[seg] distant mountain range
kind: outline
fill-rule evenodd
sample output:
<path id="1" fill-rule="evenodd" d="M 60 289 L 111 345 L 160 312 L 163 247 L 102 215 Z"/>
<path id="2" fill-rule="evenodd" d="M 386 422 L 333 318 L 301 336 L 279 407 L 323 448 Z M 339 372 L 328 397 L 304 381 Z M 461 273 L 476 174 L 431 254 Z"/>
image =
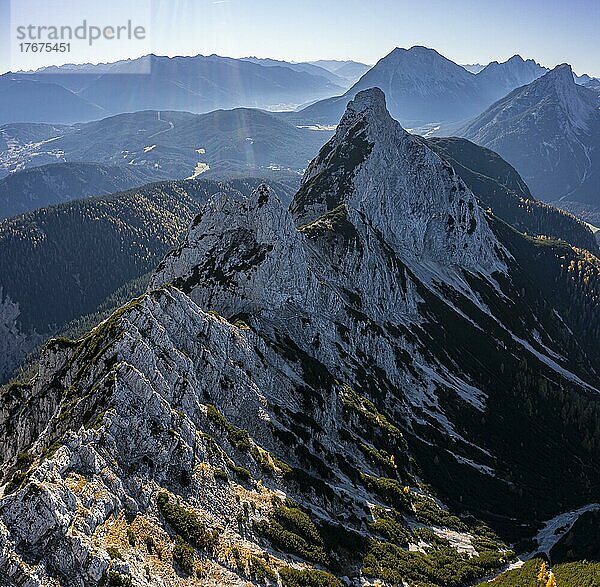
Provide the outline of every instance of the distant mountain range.
<path id="1" fill-rule="evenodd" d="M 349 84 L 324 69 L 308 64 L 300 66 L 283 62 L 279 64 L 266 61 L 262 64 L 250 61 L 216 56 L 175 57 L 171 58 L 151 55 L 137 59 L 117 62 L 109 65 L 89 66 L 82 69 L 54 67 L 31 73 L 10 73 L 0 76 L 0 123 L 27 122 L 68 123 L 98 119 L 114 114 L 150 109 L 163 110 L 179 110 L 202 113 L 224 108 L 249 107 L 274 110 L 291 109 L 299 105 L 341 93 Z M 343 85 L 338 85 L 330 79 L 338 79 Z"/>
<path id="2" fill-rule="evenodd" d="M 219 110 L 208 114 L 194 114 L 186 112 L 146 111 L 120 115 L 88 123 L 68 126 L 29 124 L 13 124 L 0 127 L 0 177 L 16 171 L 56 162 L 94 162 L 120 167 L 135 168 L 146 177 L 147 181 L 165 179 L 183 179 L 223 167 L 235 167 L 250 174 L 262 168 L 287 169 L 300 173 L 326 140 L 331 136 L 331 132 L 298 127 L 268 112 L 250 109 Z"/>
<path id="3" fill-rule="evenodd" d="M 482 87 L 482 91 L 487 94 L 486 100 L 493 98 L 494 100 L 505 95 L 514 89 L 525 85 L 537 79 L 549 71 L 548 69 L 540 65 L 531 59 L 523 60 L 520 55 L 515 55 L 505 62 L 501 63 L 494 61 L 487 65 L 476 77 L 477 83 Z"/>
<path id="4" fill-rule="evenodd" d="M 597 92 L 575 83 L 571 67 L 565 63 L 528 85 L 517 89 L 494 104 L 487 110 L 458 130 L 457 134 L 493 150 L 510 162 L 522 175 L 536 197 L 549 201 L 564 199 L 600 206 L 600 114 Z"/>
<path id="5" fill-rule="evenodd" d="M 241 60 L 253 62 L 259 65 L 270 67 L 286 67 L 295 71 L 304 72 L 316 76 L 324 77 L 332 83 L 340 87 L 348 87 L 351 85 L 346 78 L 335 74 L 333 71 L 312 63 L 296 63 L 273 59 L 252 57 L 246 57 Z"/>
<path id="6" fill-rule="evenodd" d="M 447 59 L 434 50 L 419 46 L 409 49 L 397 48 L 371 68 L 354 86 L 341 96 L 326 99 L 309 106 L 296 115 L 296 119 L 309 123 L 333 124 L 341 115 L 347 103 L 359 91 L 372 87 L 380 87 L 386 95 L 391 114 L 405 125 L 418 126 L 426 123 L 456 121 L 466 119 L 480 113 L 495 101 L 513 89 L 529 83 L 547 71 L 532 60 L 525 61 L 518 55 L 503 63 L 492 62 L 475 75 L 461 66 Z"/>
<path id="7" fill-rule="evenodd" d="M 591 89 L 600 90 L 600 79 L 592 77 L 586 74 L 580 76 L 575 76 L 576 82 L 581 85 L 582 85 Z"/>
<path id="8" fill-rule="evenodd" d="M 503 63 L 493 62 L 485 66 L 476 64 L 460 66 L 431 49 L 421 47 L 407 49 L 397 48 L 372 67 L 355 61 L 323 60 L 297 63 L 265 58 L 250 57 L 236 59 L 218 56 L 168 57 L 149 55 L 136 59 L 98 65 L 47 67 L 34 72 L 8 73 L 0 76 L 0 124 L 13 122 L 65 124 L 95 120 L 118 114 L 146 110 L 166 110 L 205 113 L 219 109 L 246 107 L 278 111 L 290 111 L 307 105 L 296 118 L 302 123 L 334 125 L 342 114 L 346 104 L 359 90 L 380 86 L 387 95 L 391 113 L 405 124 L 415 127 L 430 123 L 444 123 L 472 118 L 514 89 L 527 84 L 548 71 L 532 60 L 524 60 L 517 55 Z M 582 74 L 577 82 L 599 90 L 598 80 Z"/>
<path id="9" fill-rule="evenodd" d="M 312 75 L 326 77 L 330 82 L 346 89 L 350 87 L 360 79 L 372 66 L 349 60 L 345 61 L 331 60 L 321 60 L 310 62 L 292 62 L 270 59 L 252 57 L 242 58 L 264 66 L 274 66 L 287 67 L 294 70 L 308 73 Z"/>
<path id="10" fill-rule="evenodd" d="M 93 120 L 107 115 L 107 111 L 103 108 L 55 82 L 52 76 L 38 77 L 38 79 L 30 79 L 26 77 L 7 74 L 0 76 L 0 124 L 11 122 L 49 122 L 72 123 L 84 120 Z"/>
<path id="11" fill-rule="evenodd" d="M 351 85 L 359 80 L 371 67 L 370 65 L 350 60 L 343 61 L 335 60 L 320 60 L 311 62 L 312 64 L 328 70 L 329 71 L 349 81 Z"/>

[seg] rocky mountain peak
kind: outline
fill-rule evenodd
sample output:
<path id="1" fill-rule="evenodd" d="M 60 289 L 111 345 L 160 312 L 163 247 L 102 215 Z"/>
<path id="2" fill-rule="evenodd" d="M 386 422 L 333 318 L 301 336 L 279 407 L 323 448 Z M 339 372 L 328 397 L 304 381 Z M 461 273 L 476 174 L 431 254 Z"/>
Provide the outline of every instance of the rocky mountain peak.
<path id="1" fill-rule="evenodd" d="M 569 64 L 560 64 L 541 78 L 535 86 L 535 91 L 544 97 L 549 97 L 555 99 L 564 116 L 564 122 L 570 125 L 572 129 L 586 131 L 588 127 L 588 121 L 593 115 L 596 109 L 593 97 L 587 90 L 576 84 L 572 69 Z"/>
<path id="2" fill-rule="evenodd" d="M 525 60 L 518 54 L 503 62 L 493 61 L 482 70 L 477 76 L 477 80 L 481 83 L 490 85 L 491 95 L 508 93 L 511 89 L 523 86 L 530 83 L 548 71 L 532 59 Z"/>
<path id="3" fill-rule="evenodd" d="M 220 194 L 211 199 L 194 221 L 184 242 L 157 269 L 149 287 L 158 287 L 164 283 L 171 283 L 189 295 L 200 306 L 208 309 L 217 308 L 222 315 L 232 316 L 256 312 L 266 309 L 276 310 L 300 291 L 306 292 L 308 287 L 299 235 L 288 212 L 272 189 L 262 184 L 248 198 L 240 194 Z"/>
<path id="4" fill-rule="evenodd" d="M 347 206 L 351 216 L 358 217 L 377 229 L 403 255 L 454 264 L 491 268 L 500 266 L 494 248 L 495 240 L 474 197 L 451 167 L 445 163 L 418 138 L 406 132 L 387 112 L 384 93 L 376 87 L 361 92 L 350 102 L 333 138 L 324 147 L 306 171 L 301 188 L 291 206 L 297 225 L 307 224 L 342 204 Z"/>
<path id="5" fill-rule="evenodd" d="M 384 118 L 389 117 L 389 113 L 387 112 L 385 94 L 380 88 L 375 87 L 370 89 L 359 92 L 351 102 L 349 102 L 346 112 L 346 114 L 362 114 L 360 113 L 372 114 L 375 116 L 380 116 Z M 341 122 L 343 123 L 343 118 Z"/>
<path id="6" fill-rule="evenodd" d="M 535 68 L 539 70 L 543 70 L 548 71 L 533 59 L 529 58 L 530 59 L 525 59 L 519 54 L 515 54 L 504 63 L 513 66 Z"/>
<path id="7" fill-rule="evenodd" d="M 502 62 L 495 60 L 491 62 L 482 69 L 484 70 L 497 68 L 498 66 L 505 65 L 509 64 L 515 66 L 521 65 L 525 62 L 520 55 L 516 54 L 504 62 Z"/>
<path id="8" fill-rule="evenodd" d="M 360 92 L 348 104 L 346 110 L 337 127 L 335 136 L 341 141 L 345 137 L 352 135 L 359 135 L 368 128 L 372 129 L 376 126 L 379 131 L 383 131 L 396 123 L 391 117 L 387 109 L 385 94 L 380 88 L 374 87 Z M 365 144 L 365 150 L 368 150 Z"/>
<path id="9" fill-rule="evenodd" d="M 436 79 L 440 76 L 451 78 L 457 78 L 463 80 L 469 79 L 472 75 L 461 67 L 442 55 L 434 49 L 422 46 L 414 46 L 409 49 L 397 48 L 379 62 L 378 67 L 384 66 L 398 70 L 398 74 L 404 79 Z"/>
<path id="10" fill-rule="evenodd" d="M 547 72 L 543 77 L 539 79 L 537 86 L 545 91 L 555 90 L 574 90 L 576 85 L 574 75 L 571 66 L 568 64 L 560 64 L 553 69 Z"/>
<path id="11" fill-rule="evenodd" d="M 187 294 L 196 304 L 234 321 L 248 317 L 285 330 L 298 315 L 329 315 L 340 303 L 331 301 L 332 291 L 358 289 L 361 297 L 380 308 L 380 315 L 396 315 L 400 307 L 408 314 L 414 313 L 414 297 L 403 292 L 383 296 L 394 303 L 379 302 L 375 291 L 380 286 L 372 273 L 385 273 L 383 257 L 391 256 L 421 275 L 436 275 L 439 281 L 460 282 L 463 269 L 486 276 L 505 269 L 503 249 L 490 229 L 485 216 L 472 194 L 450 166 L 434 153 L 421 139 L 406 132 L 388 113 L 384 94 L 378 87 L 361 92 L 350 102 L 333 138 L 325 145 L 310 166 L 288 211 L 269 187 L 262 185 L 249 198 L 231 193 L 214 196 L 195 219 L 184 242 L 165 259 L 150 282 L 150 290 L 168 282 Z M 379 243 L 372 252 L 373 259 L 366 263 L 361 256 L 373 241 Z M 340 283 L 329 283 L 337 273 Z M 292 339 L 299 334 L 293 328 Z"/>
<path id="12" fill-rule="evenodd" d="M 547 88 L 551 86 L 557 89 L 561 89 L 572 88 L 576 85 L 572 69 L 569 64 L 560 64 L 546 74 L 543 79 L 543 86 Z"/>
<path id="13" fill-rule="evenodd" d="M 597 195 L 596 162 L 598 128 L 600 117 L 597 94 L 590 89 L 576 84 L 571 65 L 561 64 L 529 84 L 518 88 L 499 100 L 484 112 L 458 130 L 458 134 L 482 146 L 492 149 L 514 166 L 526 181 L 533 195 L 547 201 L 580 198 L 593 200 Z"/>

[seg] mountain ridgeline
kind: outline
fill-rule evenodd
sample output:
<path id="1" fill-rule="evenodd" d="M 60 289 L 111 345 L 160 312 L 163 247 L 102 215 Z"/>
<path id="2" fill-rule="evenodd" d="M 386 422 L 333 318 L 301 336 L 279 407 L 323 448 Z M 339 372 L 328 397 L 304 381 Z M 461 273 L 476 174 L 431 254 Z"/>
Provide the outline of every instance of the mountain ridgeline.
<path id="1" fill-rule="evenodd" d="M 3 331 L 5 338 L 1 377 L 5 380 L 30 352 L 48 336 L 66 330 L 78 332 L 92 321 L 101 306 L 105 309 L 99 316 L 123 302 L 127 292 L 138 292 L 140 277 L 150 272 L 185 231 L 202 203 L 220 191 L 238 191 L 248 196 L 261 180 L 249 178 L 223 182 L 201 179 L 158 183 L 126 192 L 38 210 L 0 224 L 1 274 Z M 427 144 L 453 166 L 484 208 L 489 208 L 502 219 L 522 232 L 535 236 L 542 235 L 562 240 L 594 253 L 597 246 L 589 229 L 573 217 L 534 199 L 516 171 L 496 154 L 463 139 L 430 139 Z M 10 198 L 22 206 L 36 204 L 29 197 L 34 194 L 39 197 L 51 187 L 58 199 L 68 199 L 67 194 L 57 189 L 69 177 L 83 180 L 68 183 L 74 191 L 88 186 L 86 167 L 110 176 L 111 167 L 73 163 L 52 165 L 14 173 L 0 183 L 10 186 Z M 279 197 L 288 204 L 297 188 L 295 179 L 285 180 L 285 174 L 279 181 L 269 180 Z M 112 298 L 117 290 L 123 293 Z"/>
<path id="2" fill-rule="evenodd" d="M 465 587 L 504 571 L 517 552 L 542 552 L 556 561 L 588 551 L 579 547 L 581 529 L 593 525 L 600 477 L 600 363 L 599 260 L 592 254 L 555 239 L 524 235 L 484 206 L 449 162 L 390 117 L 381 89 L 361 91 L 348 105 L 334 135 L 309 166 L 289 208 L 266 184 L 248 194 L 232 191 L 213 195 L 199 210 L 183 240 L 157 265 L 146 291 L 77 340 L 55 338 L 43 349 L 36 376 L 3 389 L 0 431 L 4 492 L 0 502 L 0 572 L 15 584 L 49 585 L 54 579 L 74 585 L 262 585 L 342 587 L 380 581 L 388 585 Z M 486 198 L 527 194 L 517 174 L 511 172 Z M 430 143 L 473 173 L 466 154 L 477 148 Z M 491 186 L 497 162 L 488 155 L 480 186 Z"/>
<path id="3" fill-rule="evenodd" d="M 57 163 L 18 171 L 0 179 L 0 219 L 12 217 L 37 208 L 41 208 L 93 195 L 110 194 L 148 183 L 152 180 L 152 174 L 142 167 L 124 166 L 120 167 L 93 163 Z"/>
<path id="4" fill-rule="evenodd" d="M 225 170 L 244 173 L 248 176 L 269 174 L 274 170 L 286 170 L 292 173 L 301 173 L 332 133 L 328 131 L 299 128 L 269 113 L 251 109 L 220 110 L 200 115 L 187 112 L 145 111 L 119 115 L 88 123 L 67 126 L 10 124 L 0 127 L 0 177 L 16 172 L 53 163 L 85 163 L 94 162 L 119 168 L 126 167 L 135 175 L 147 178 L 145 182 L 169 179 L 177 180 Z"/>
<path id="5" fill-rule="evenodd" d="M 392 116 L 404 124 L 417 127 L 429 123 L 439 123 L 465 120 L 480 113 L 497 100 L 516 88 L 530 83 L 548 71 L 532 60 L 525 61 L 518 54 L 504 63 L 492 62 L 475 75 L 432 49 L 417 46 L 410 49 L 397 48 L 382 59 L 343 95 L 322 100 L 305 108 L 296 115 L 296 119 L 311 123 L 332 124 L 337 122 L 344 111 L 346 103 L 362 90 L 373 87 L 380 87 L 385 93 Z"/>
<path id="6" fill-rule="evenodd" d="M 121 113 L 143 110 L 177 110 L 204 113 L 223 108 L 249 107 L 276 110 L 292 108 L 312 101 L 339 94 L 348 86 L 341 80 L 342 86 L 335 84 L 326 70 L 307 64 L 310 70 L 295 68 L 293 64 L 283 63 L 271 67 L 249 61 L 217 56 L 171 57 L 148 55 L 137 59 L 96 66 L 88 65 L 79 69 L 66 66 L 44 68 L 35 72 L 21 73 L 8 73 L 0 76 L 0 123 L 23 122 L 67 123 L 90 121 Z"/>
<path id="7" fill-rule="evenodd" d="M 216 193 L 233 191 L 248 194 L 259 184 L 259 180 L 250 178 L 223 182 L 202 179 L 155 184 L 107 196 L 94 197 L 42 209 L 0 222 L 0 329 L 4 346 L 0 364 L 0 381 L 4 381 L 32 350 L 50 336 L 62 332 L 70 323 L 96 311 L 111 296 L 120 289 L 129 290 L 128 285 L 154 269 L 170 248 L 176 244 L 204 202 Z M 272 181 L 272 186 L 283 199 L 289 199 L 294 187 Z"/>
<path id="8" fill-rule="evenodd" d="M 563 199 L 600 206 L 598 195 L 600 191 L 600 113 L 597 95 L 593 90 L 575 83 L 571 67 L 565 63 L 528 85 L 513 91 L 460 129 L 458 134 L 499 154 L 516 168 L 530 187 L 534 196 L 549 202 Z"/>

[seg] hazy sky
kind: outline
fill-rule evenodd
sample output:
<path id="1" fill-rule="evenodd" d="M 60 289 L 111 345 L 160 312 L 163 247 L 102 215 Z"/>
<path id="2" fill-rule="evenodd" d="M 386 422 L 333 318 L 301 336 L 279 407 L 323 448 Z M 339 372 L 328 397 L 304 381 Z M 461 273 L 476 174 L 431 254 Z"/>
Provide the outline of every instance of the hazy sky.
<path id="1" fill-rule="evenodd" d="M 0 70 L 17 69 L 33 62 L 24 60 L 16 47 L 14 27 L 18 24 L 71 24 L 83 18 L 101 25 L 125 23 L 129 18 L 136 24 L 147 24 L 148 38 L 144 43 L 105 41 L 90 48 L 83 41 L 68 55 L 45 55 L 36 58 L 35 65 L 69 62 L 99 62 L 138 56 L 149 51 L 164 55 L 218 54 L 236 57 L 252 55 L 299 61 L 323 58 L 350 59 L 373 63 L 398 46 L 407 48 L 416 44 L 434 48 L 458 63 L 486 63 L 492 60 L 504 60 L 517 53 L 550 67 L 563 62 L 571 63 L 576 72 L 600 76 L 600 0 L 411 0 L 42 0 L 0 0 L 0 22 L 4 28 L 0 37 L 5 44 L 0 49 Z M 13 50 L 11 56 L 6 43 L 10 38 Z"/>

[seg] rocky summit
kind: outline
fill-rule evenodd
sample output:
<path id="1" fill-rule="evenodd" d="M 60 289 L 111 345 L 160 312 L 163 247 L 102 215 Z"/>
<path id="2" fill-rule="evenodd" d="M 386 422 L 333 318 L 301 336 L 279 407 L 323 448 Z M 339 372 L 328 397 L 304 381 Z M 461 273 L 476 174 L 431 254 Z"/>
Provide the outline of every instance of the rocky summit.
<path id="1" fill-rule="evenodd" d="M 534 195 L 547 201 L 563 200 L 591 204 L 598 208 L 598 194 L 600 190 L 600 179 L 597 173 L 599 156 L 600 116 L 597 93 L 592 89 L 576 84 L 571 66 L 562 64 L 528 85 L 518 88 L 491 106 L 487 110 L 458 129 L 458 133 L 478 144 L 492 149 L 513 164 L 528 184 Z"/>
<path id="2" fill-rule="evenodd" d="M 526 237 L 484 209 L 451 166 L 389 116 L 382 91 L 370 88 L 351 101 L 335 133 L 309 167 L 289 209 L 266 184 L 248 197 L 232 193 L 214 196 L 196 216 L 185 239 L 158 265 L 146 294 L 124 306 L 80 340 L 54 339 L 45 346 L 34 379 L 5 388 L 0 406 L 0 453 L 3 473 L 0 506 L 0 576 L 9 586 L 153 585 L 325 587 L 380 585 L 459 587 L 479 583 L 505 570 L 518 554 L 544 552 L 550 556 L 564 539 L 577 550 L 576 512 L 596 512 L 600 470 L 598 260 L 590 254 L 553 239 Z"/>

